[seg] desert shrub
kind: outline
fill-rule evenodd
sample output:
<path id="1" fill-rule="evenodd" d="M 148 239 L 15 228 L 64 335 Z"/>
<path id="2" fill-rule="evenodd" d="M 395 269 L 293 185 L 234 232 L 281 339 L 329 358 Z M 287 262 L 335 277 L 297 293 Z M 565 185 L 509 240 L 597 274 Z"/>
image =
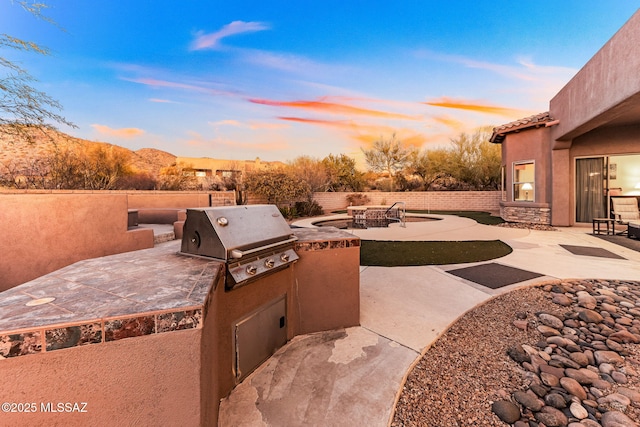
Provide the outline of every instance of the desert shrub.
<path id="1" fill-rule="evenodd" d="M 321 206 L 314 200 L 309 200 L 305 201 L 295 202 L 295 208 L 299 215 L 305 217 L 317 216 L 323 214 L 323 210 Z"/>
<path id="2" fill-rule="evenodd" d="M 358 193 L 354 193 L 346 196 L 347 201 L 348 201 L 350 206 L 359 206 L 368 204 L 371 201 L 369 197 L 365 194 Z"/>
<path id="3" fill-rule="evenodd" d="M 282 206 L 278 208 L 280 212 L 283 216 L 286 219 L 290 220 L 295 218 L 299 216 L 298 212 L 295 206 L 291 207 L 289 206 Z"/>

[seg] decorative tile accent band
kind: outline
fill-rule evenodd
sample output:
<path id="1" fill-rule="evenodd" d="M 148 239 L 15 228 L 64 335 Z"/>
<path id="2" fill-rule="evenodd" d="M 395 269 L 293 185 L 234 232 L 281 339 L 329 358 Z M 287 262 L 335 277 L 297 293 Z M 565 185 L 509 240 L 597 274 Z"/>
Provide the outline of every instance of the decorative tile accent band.
<path id="1" fill-rule="evenodd" d="M 0 359 L 47 352 L 92 344 L 99 344 L 117 340 L 173 331 L 192 329 L 198 329 L 202 327 L 202 306 L 190 309 L 168 312 L 143 313 L 137 316 L 96 320 L 91 322 L 68 326 L 60 326 L 50 325 L 33 330 L 0 335 Z"/>
<path id="2" fill-rule="evenodd" d="M 360 247 L 360 239 L 358 238 L 356 239 L 344 239 L 338 240 L 316 241 L 296 242 L 294 249 L 297 251 L 310 251 L 327 250 L 343 248 L 356 247 Z"/>

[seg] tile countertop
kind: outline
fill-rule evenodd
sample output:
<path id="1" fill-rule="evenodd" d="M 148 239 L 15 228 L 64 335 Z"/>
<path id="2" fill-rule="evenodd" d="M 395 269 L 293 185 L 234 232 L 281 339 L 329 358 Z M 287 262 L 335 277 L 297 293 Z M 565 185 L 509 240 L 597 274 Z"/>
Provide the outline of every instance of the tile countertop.
<path id="1" fill-rule="evenodd" d="M 0 334 L 23 329 L 58 324 L 65 324 L 127 316 L 135 314 L 191 308 L 202 308 L 210 288 L 223 266 L 220 262 L 177 254 L 181 242 L 173 241 L 148 249 L 80 261 L 56 271 L 0 293 Z"/>
<path id="2" fill-rule="evenodd" d="M 335 227 L 327 226 L 322 227 L 308 228 L 304 227 L 292 228 L 293 233 L 298 238 L 300 242 L 327 241 L 338 240 L 355 240 L 360 241 L 359 237 L 347 231 L 339 229 Z"/>

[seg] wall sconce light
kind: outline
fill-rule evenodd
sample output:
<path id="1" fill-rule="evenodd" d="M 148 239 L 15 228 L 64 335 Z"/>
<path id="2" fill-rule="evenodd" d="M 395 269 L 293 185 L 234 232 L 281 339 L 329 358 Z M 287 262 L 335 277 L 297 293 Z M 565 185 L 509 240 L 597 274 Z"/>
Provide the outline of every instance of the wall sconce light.
<path id="1" fill-rule="evenodd" d="M 532 187 L 531 183 L 525 183 L 522 185 L 522 189 L 525 190 L 525 200 L 529 200 L 528 196 L 528 192 L 531 190 L 533 190 L 533 185 Z"/>
<path id="2" fill-rule="evenodd" d="M 635 186 L 635 187 L 633 188 L 638 189 L 640 190 L 640 182 L 638 182 Z"/>

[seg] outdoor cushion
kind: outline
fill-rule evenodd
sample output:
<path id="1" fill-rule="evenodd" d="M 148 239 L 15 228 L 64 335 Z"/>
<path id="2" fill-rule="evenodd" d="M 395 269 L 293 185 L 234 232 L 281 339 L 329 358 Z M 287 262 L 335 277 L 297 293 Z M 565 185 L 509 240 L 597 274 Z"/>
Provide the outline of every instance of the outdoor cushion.
<path id="1" fill-rule="evenodd" d="M 625 222 L 640 219 L 640 212 L 639 212 L 637 199 L 634 197 L 627 197 L 623 198 L 611 198 L 613 207 L 612 212 L 616 220 Z"/>

